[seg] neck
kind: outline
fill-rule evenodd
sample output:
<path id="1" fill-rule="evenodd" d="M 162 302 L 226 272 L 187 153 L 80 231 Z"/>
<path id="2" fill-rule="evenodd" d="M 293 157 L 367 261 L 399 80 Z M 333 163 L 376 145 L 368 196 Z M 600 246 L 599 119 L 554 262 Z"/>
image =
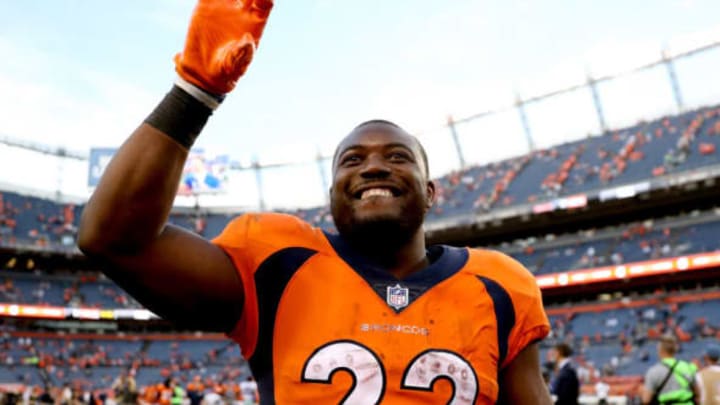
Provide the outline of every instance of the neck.
<path id="1" fill-rule="evenodd" d="M 420 229 L 405 243 L 399 246 L 385 243 L 368 243 L 354 244 L 362 254 L 372 261 L 382 266 L 391 274 L 398 279 L 402 279 L 429 265 L 429 260 L 426 254 L 424 232 Z"/>

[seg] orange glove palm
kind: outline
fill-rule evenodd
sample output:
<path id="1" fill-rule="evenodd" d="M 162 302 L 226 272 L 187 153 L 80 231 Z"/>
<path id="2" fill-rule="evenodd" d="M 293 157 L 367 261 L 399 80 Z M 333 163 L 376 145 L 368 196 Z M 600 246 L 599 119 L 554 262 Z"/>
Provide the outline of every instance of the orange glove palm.
<path id="1" fill-rule="evenodd" d="M 228 93 L 234 88 L 237 81 L 246 71 L 252 59 L 273 5 L 273 0 L 199 0 L 192 17 L 183 52 L 175 56 L 176 70 L 183 79 L 208 92 L 220 95 Z"/>

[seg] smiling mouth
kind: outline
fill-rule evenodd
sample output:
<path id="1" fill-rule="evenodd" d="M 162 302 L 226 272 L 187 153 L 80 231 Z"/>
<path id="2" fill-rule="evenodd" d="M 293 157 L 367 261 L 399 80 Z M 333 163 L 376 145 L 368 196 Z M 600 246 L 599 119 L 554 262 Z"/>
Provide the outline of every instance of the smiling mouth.
<path id="1" fill-rule="evenodd" d="M 353 196 L 356 199 L 360 200 L 364 200 L 372 198 L 391 198 L 399 195 L 399 192 L 395 190 L 390 188 L 380 187 L 375 187 L 356 192 Z"/>

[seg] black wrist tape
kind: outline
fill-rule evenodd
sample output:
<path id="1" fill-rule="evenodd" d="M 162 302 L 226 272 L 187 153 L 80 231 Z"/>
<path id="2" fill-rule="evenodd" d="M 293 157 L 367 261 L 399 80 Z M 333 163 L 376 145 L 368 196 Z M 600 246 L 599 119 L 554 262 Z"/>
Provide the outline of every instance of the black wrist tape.
<path id="1" fill-rule="evenodd" d="M 144 122 L 159 130 L 175 140 L 187 149 L 191 148 L 194 142 L 207 122 L 213 110 L 176 85 L 169 91 L 164 98 L 150 115 L 146 118 Z"/>

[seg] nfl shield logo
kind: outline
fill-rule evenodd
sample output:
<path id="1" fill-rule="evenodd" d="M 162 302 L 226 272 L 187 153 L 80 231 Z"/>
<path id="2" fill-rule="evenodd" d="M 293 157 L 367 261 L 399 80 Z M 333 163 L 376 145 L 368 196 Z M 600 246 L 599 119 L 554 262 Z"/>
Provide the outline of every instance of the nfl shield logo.
<path id="1" fill-rule="evenodd" d="M 388 304 L 392 307 L 397 310 L 406 307 L 409 303 L 409 289 L 396 284 L 395 286 L 387 286 L 387 295 L 386 300 Z"/>

